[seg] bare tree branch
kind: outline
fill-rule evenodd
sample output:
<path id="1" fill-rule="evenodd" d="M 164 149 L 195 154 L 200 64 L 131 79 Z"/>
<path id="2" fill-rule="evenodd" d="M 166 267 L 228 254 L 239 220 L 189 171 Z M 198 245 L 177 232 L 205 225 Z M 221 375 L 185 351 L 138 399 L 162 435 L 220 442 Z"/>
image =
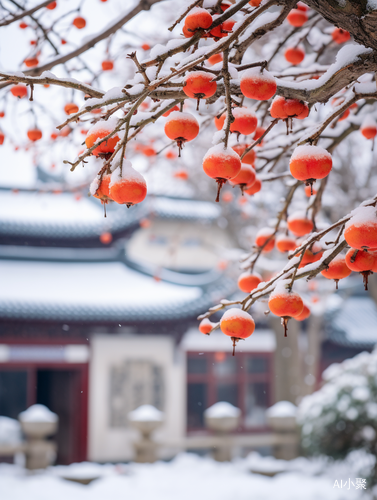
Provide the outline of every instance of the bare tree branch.
<path id="1" fill-rule="evenodd" d="M 140 0 L 138 5 L 111 26 L 89 40 L 80 47 L 69 53 L 54 59 L 44 65 L 33 68 L 24 72 L 25 75 L 36 76 L 56 66 L 64 63 L 82 54 L 94 46 L 99 42 L 109 37 L 109 36 L 117 31 L 125 24 L 143 10 L 149 10 L 152 5 L 163 0 Z M 3 83 L 0 87 L 1 88 L 7 85 Z"/>
<path id="2" fill-rule="evenodd" d="M 51 0 L 45 0 L 45 1 L 27 10 L 22 11 L 21 13 L 13 16 L 9 19 L 0 22 L 0 27 L 9 25 L 27 16 L 29 16 L 33 14 L 42 8 L 47 6 L 47 5 L 51 3 Z"/>

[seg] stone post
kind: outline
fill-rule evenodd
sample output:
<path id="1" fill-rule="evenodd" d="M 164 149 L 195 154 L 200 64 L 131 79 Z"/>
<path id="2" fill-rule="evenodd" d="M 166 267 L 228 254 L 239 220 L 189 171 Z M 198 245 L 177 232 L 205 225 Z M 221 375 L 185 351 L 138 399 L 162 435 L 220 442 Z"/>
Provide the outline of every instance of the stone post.
<path id="1" fill-rule="evenodd" d="M 206 426 L 217 434 L 217 436 L 221 438 L 221 445 L 215 448 L 213 456 L 215 460 L 220 462 L 229 461 L 232 459 L 232 449 L 233 445 L 230 433 L 235 430 L 236 430 L 240 422 L 241 410 L 226 402 L 219 402 L 205 410 L 204 415 Z"/>
<path id="2" fill-rule="evenodd" d="M 280 401 L 267 410 L 267 422 L 277 436 L 279 441 L 287 441 L 283 444 L 278 444 L 274 445 L 274 456 L 278 459 L 290 460 L 299 456 L 299 437 L 298 428 L 296 420 L 297 407 L 288 401 Z"/>
<path id="3" fill-rule="evenodd" d="M 153 431 L 163 424 L 164 414 L 153 406 L 149 405 L 143 405 L 128 414 L 128 418 L 132 426 L 141 433 L 141 438 L 134 443 L 135 457 L 135 462 L 144 463 L 152 463 L 156 461 L 158 444 L 152 440 L 151 435 Z"/>
<path id="4" fill-rule="evenodd" d="M 48 437 L 56 433 L 58 428 L 58 416 L 43 405 L 36 404 L 30 407 L 25 411 L 19 414 L 18 418 L 20 422 L 22 431 L 25 435 L 26 441 L 26 468 L 33 470 L 46 468 L 54 462 L 56 458 L 57 447 L 55 442 L 47 440 Z"/>

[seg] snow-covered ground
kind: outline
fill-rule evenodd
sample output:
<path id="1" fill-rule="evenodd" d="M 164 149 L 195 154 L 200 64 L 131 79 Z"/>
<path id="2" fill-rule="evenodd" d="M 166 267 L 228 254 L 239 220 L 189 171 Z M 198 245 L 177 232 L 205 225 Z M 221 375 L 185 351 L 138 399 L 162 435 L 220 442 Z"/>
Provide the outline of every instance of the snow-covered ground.
<path id="1" fill-rule="evenodd" d="M 189 500 L 303 500 L 343 500 L 370 499 L 368 488 L 362 495 L 362 490 L 354 485 L 361 472 L 359 468 L 362 461 L 359 456 L 355 459 L 340 465 L 327 465 L 321 460 L 311 461 L 301 458 L 288 462 L 260 456 L 254 453 L 243 459 L 237 459 L 230 463 L 218 463 L 209 458 L 202 458 L 196 455 L 184 453 L 178 456 L 170 462 L 158 462 L 154 464 L 124 464 L 116 465 L 76 464 L 66 467 L 59 466 L 35 473 L 29 473 L 19 466 L 4 464 L 0 464 L 0 500 Z M 77 477 L 101 477 L 93 481 L 87 486 L 63 479 L 64 476 Z M 272 477 L 251 473 L 258 465 L 266 471 L 286 470 Z M 343 488 L 339 488 L 342 480 Z"/>

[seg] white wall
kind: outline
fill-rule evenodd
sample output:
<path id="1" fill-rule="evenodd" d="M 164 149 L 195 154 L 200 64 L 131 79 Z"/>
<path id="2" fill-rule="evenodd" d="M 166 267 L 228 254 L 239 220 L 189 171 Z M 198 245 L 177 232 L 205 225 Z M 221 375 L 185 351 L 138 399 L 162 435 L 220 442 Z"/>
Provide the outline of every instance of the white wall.
<path id="1" fill-rule="evenodd" d="M 111 371 L 113 366 L 120 366 L 128 361 L 148 361 L 163 368 L 165 421 L 163 425 L 155 434 L 156 440 L 177 442 L 185 435 L 186 421 L 186 399 L 185 362 L 181 352 L 175 349 L 173 340 L 166 336 L 132 335 L 114 335 L 98 334 L 93 337 L 91 344 L 91 354 L 89 380 L 89 421 L 88 454 L 89 460 L 102 462 L 107 461 L 120 461 L 131 460 L 133 456 L 132 442 L 138 438 L 138 434 L 130 426 L 118 427 L 110 427 L 110 397 Z M 161 458 L 167 458 L 174 455 L 175 450 L 164 447 L 160 452 Z"/>
<path id="2" fill-rule="evenodd" d="M 150 227 L 136 231 L 127 243 L 127 252 L 130 258 L 148 263 L 179 270 L 208 270 L 214 268 L 222 257 L 222 251 L 232 246 L 230 238 L 226 232 L 213 224 L 201 224 L 182 221 L 152 220 Z M 154 243 L 155 239 L 162 238 L 159 244 Z M 196 244 L 187 246 L 189 240 Z"/>

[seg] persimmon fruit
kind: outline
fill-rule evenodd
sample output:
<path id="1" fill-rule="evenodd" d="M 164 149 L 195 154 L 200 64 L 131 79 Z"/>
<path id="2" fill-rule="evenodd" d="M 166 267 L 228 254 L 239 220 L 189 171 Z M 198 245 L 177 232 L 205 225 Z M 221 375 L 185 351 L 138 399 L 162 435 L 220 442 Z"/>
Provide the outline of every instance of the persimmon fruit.
<path id="1" fill-rule="evenodd" d="M 255 323 L 251 315 L 241 309 L 231 308 L 224 313 L 220 321 L 220 328 L 222 332 L 226 335 L 230 337 L 233 342 L 233 356 L 235 355 L 235 351 L 236 343 L 241 339 L 245 339 L 251 336 L 255 329 Z"/>
<path id="2" fill-rule="evenodd" d="M 284 326 L 284 337 L 287 337 L 287 326 L 290 318 L 299 316 L 303 312 L 304 304 L 302 299 L 299 294 L 289 289 L 285 288 L 285 283 L 279 282 L 273 292 L 271 293 L 268 304 L 270 311 L 275 315 L 281 317 L 283 328 Z"/>
<path id="3" fill-rule="evenodd" d="M 297 321 L 303 321 L 307 319 L 310 316 L 311 312 L 309 307 L 304 303 L 303 311 L 298 315 L 293 318 Z"/>
<path id="4" fill-rule="evenodd" d="M 364 119 L 361 125 L 360 130 L 361 134 L 367 139 L 373 139 L 376 137 L 377 133 L 377 123 L 374 118 L 370 115 L 367 115 Z"/>
<path id="5" fill-rule="evenodd" d="M 25 97 L 28 95 L 28 91 L 26 86 L 21 84 L 15 84 L 10 90 L 11 93 L 16 97 L 20 98 L 20 99 Z"/>
<path id="6" fill-rule="evenodd" d="M 296 249 L 298 245 L 295 239 L 289 236 L 282 234 L 276 238 L 276 247 L 280 252 L 285 253 Z"/>
<path id="7" fill-rule="evenodd" d="M 179 157 L 183 145 L 188 142 L 196 138 L 199 132 L 199 125 L 195 117 L 189 113 L 173 111 L 168 118 L 166 122 L 164 127 L 164 131 L 168 138 L 172 140 L 176 141 L 179 149 Z"/>
<path id="8" fill-rule="evenodd" d="M 245 155 L 242 159 L 242 163 L 245 163 L 249 165 L 254 166 L 256 157 L 256 153 L 255 153 L 254 149 L 250 149 Z M 231 148 L 241 157 L 242 155 L 245 151 L 250 145 L 246 144 L 237 144 Z"/>
<path id="9" fill-rule="evenodd" d="M 89 130 L 86 137 L 85 142 L 87 148 L 90 148 L 98 141 L 109 135 L 115 128 L 117 122 L 112 120 L 108 120 L 106 121 L 100 121 L 93 125 Z M 104 141 L 95 148 L 92 152 L 92 155 L 106 158 L 114 152 L 116 144 L 119 140 L 119 136 L 116 134 Z"/>
<path id="10" fill-rule="evenodd" d="M 199 330 L 202 334 L 209 335 L 213 328 L 216 324 L 211 322 L 208 318 L 204 318 L 200 323 L 199 326 Z"/>
<path id="11" fill-rule="evenodd" d="M 144 178 L 140 173 L 133 169 L 130 161 L 124 159 L 123 164 L 122 173 L 119 167 L 112 173 L 109 188 L 109 192 L 111 199 L 120 204 L 126 204 L 128 208 L 143 201 L 145 199 L 147 192 L 147 186 Z"/>
<path id="12" fill-rule="evenodd" d="M 239 186 L 243 196 L 244 190 L 247 186 L 251 186 L 255 182 L 256 174 L 254 168 L 246 163 L 242 163 L 241 168 L 237 175 L 229 181 L 232 186 Z"/>
<path id="13" fill-rule="evenodd" d="M 34 142 L 35 142 L 41 139 L 42 137 L 42 131 L 36 128 L 35 128 L 27 131 L 27 135 L 30 140 Z"/>
<path id="14" fill-rule="evenodd" d="M 82 16 L 77 16 L 73 21 L 72 23 L 77 29 L 81 29 L 85 28 L 86 24 L 86 22 L 85 18 L 81 17 Z"/>
<path id="15" fill-rule="evenodd" d="M 114 62 L 111 60 L 103 60 L 101 64 L 103 72 L 104 71 L 110 71 L 114 69 Z"/>
<path id="16" fill-rule="evenodd" d="M 234 178 L 241 171 L 241 161 L 239 156 L 231 147 L 226 148 L 221 144 L 220 144 L 209 149 L 203 159 L 203 170 L 208 176 L 216 180 L 218 187 L 216 202 L 219 202 L 220 190 L 227 180 Z"/>
<path id="17" fill-rule="evenodd" d="M 230 126 L 230 131 L 234 133 L 245 135 L 249 135 L 255 132 L 257 125 L 257 118 L 254 112 L 246 108 L 236 108 L 231 111 L 235 119 Z"/>
<path id="18" fill-rule="evenodd" d="M 188 14 L 185 19 L 185 26 L 187 30 L 193 34 L 198 29 L 207 29 L 211 26 L 212 22 L 212 17 L 210 13 L 204 8 L 196 7 L 191 10 Z"/>
<path id="19" fill-rule="evenodd" d="M 213 55 L 208 58 L 207 62 L 212 66 L 220 62 L 222 62 L 223 58 L 223 57 L 222 53 L 218 53 Z"/>
<path id="20" fill-rule="evenodd" d="M 370 206 L 363 206 L 358 208 L 351 218 L 346 224 L 344 234 L 345 239 L 351 248 L 362 250 L 377 249 L 377 220 L 376 207 Z"/>
<path id="21" fill-rule="evenodd" d="M 258 286 L 263 280 L 261 275 L 257 273 L 244 272 L 239 276 L 238 281 L 238 286 L 241 291 L 245 293 L 249 293 L 253 290 L 258 287 Z"/>
<path id="22" fill-rule="evenodd" d="M 67 115 L 73 114 L 78 112 L 79 111 L 79 107 L 74 103 L 68 103 L 64 106 L 64 110 Z"/>
<path id="23" fill-rule="evenodd" d="M 292 9 L 287 16 L 287 20 L 289 24 L 295 27 L 300 27 L 304 25 L 307 21 L 308 20 L 308 16 L 304 10 L 300 9 Z"/>
<path id="24" fill-rule="evenodd" d="M 266 70 L 260 70 L 260 68 L 250 68 L 244 72 L 240 80 L 240 88 L 243 95 L 248 98 L 261 101 L 270 99 L 276 93 L 277 87 L 276 81 L 273 75 Z"/>
<path id="25" fill-rule="evenodd" d="M 251 186 L 247 186 L 245 190 L 244 191 L 247 195 L 251 196 L 257 193 L 261 190 L 262 186 L 262 181 L 257 177 L 256 177 L 254 182 Z"/>
<path id="26" fill-rule="evenodd" d="M 28 67 L 30 68 L 38 66 L 39 62 L 38 58 L 36 57 L 32 57 L 34 58 L 28 58 L 24 60 L 24 64 Z"/>
<path id="27" fill-rule="evenodd" d="M 102 232 L 99 238 L 102 244 L 110 244 L 113 239 L 113 237 L 111 233 L 109 232 Z"/>
<path id="28" fill-rule="evenodd" d="M 348 277 L 352 271 L 347 265 L 345 256 L 341 255 L 337 255 L 329 264 L 327 269 L 323 270 L 321 273 L 325 278 L 334 280 L 336 284 L 336 289 L 338 289 L 338 284 L 339 280 Z"/>
<path id="29" fill-rule="evenodd" d="M 289 230 L 296 236 L 303 236 L 309 233 L 313 230 L 314 225 L 312 221 L 302 212 L 295 212 L 289 216 L 287 220 L 287 225 Z"/>
<path id="30" fill-rule="evenodd" d="M 275 245 L 275 230 L 271 228 L 263 228 L 257 232 L 256 236 L 255 245 L 261 249 L 263 253 L 267 253 L 273 250 L 273 249 Z"/>
<path id="31" fill-rule="evenodd" d="M 340 28 L 334 28 L 331 35 L 334 42 L 338 43 L 336 44 L 341 44 L 347 42 L 349 39 L 350 41 L 350 33 L 347 31 Z"/>
<path id="32" fill-rule="evenodd" d="M 285 51 L 284 56 L 287 61 L 293 65 L 297 65 L 301 63 L 304 60 L 305 56 L 305 52 L 303 48 L 297 47 L 288 47 Z"/>
<path id="33" fill-rule="evenodd" d="M 363 279 L 365 290 L 368 290 L 368 279 L 369 275 L 373 274 L 373 270 L 376 265 L 376 253 L 358 249 L 352 248 L 346 253 L 345 260 L 346 264 L 351 271 L 358 272 L 363 276 Z"/>
<path id="34" fill-rule="evenodd" d="M 311 145 L 306 145 L 304 146 L 298 146 L 294 151 L 289 162 L 290 171 L 293 177 L 298 180 L 304 181 L 306 185 L 312 186 L 316 180 L 325 178 L 330 173 L 333 164 L 331 154 L 322 147 Z"/>
<path id="35" fill-rule="evenodd" d="M 216 93 L 217 87 L 217 83 L 213 81 L 214 75 L 203 71 L 195 71 L 187 74 L 184 80 L 184 84 L 183 91 L 188 97 L 198 99 L 198 105 L 199 103 L 199 99 L 204 98 L 208 98 L 212 96 Z"/>

